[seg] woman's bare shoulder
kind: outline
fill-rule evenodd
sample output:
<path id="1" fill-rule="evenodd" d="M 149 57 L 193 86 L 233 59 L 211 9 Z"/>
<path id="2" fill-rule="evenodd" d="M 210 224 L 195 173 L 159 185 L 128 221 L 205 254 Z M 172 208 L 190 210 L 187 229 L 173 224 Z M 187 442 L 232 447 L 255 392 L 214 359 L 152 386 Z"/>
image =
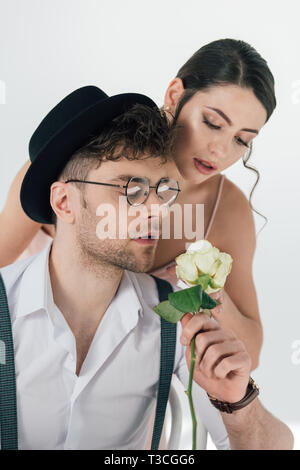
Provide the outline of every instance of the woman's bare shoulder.
<path id="1" fill-rule="evenodd" d="M 224 178 L 223 186 L 218 208 L 213 226 L 212 225 L 211 236 L 219 241 L 222 245 L 230 243 L 236 243 L 244 231 L 248 232 L 250 236 L 255 234 L 255 228 L 253 214 L 248 198 L 241 188 L 228 178 Z"/>
<path id="2" fill-rule="evenodd" d="M 242 210 L 246 209 L 251 211 L 251 207 L 248 199 L 242 189 L 227 177 L 224 178 L 222 192 L 219 204 L 220 211 L 220 215 L 227 218 L 236 216 L 236 214 Z"/>

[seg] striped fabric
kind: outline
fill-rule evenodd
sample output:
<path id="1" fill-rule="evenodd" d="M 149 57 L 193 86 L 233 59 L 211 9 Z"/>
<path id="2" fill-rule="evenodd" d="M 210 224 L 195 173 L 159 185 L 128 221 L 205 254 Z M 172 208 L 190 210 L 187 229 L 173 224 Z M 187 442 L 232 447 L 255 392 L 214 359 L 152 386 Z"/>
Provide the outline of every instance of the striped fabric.
<path id="1" fill-rule="evenodd" d="M 0 412 L 1 434 L 1 450 L 9 449 L 14 450 L 18 450 L 17 411 L 16 388 L 14 357 L 14 350 L 12 333 L 11 322 L 5 288 L 2 278 L 0 273 L 0 348 L 1 352 L 0 359 Z"/>
<path id="2" fill-rule="evenodd" d="M 166 410 L 169 394 L 174 365 L 176 342 L 177 323 L 170 323 L 161 318 L 161 351 L 160 355 L 161 359 L 160 364 L 160 375 L 158 389 L 158 393 L 156 409 L 156 414 L 154 423 L 154 427 L 152 439 L 151 450 L 158 450 L 160 440 L 165 417 Z M 156 282 L 160 301 L 168 300 L 168 293 L 174 291 L 170 283 L 162 279 L 156 277 L 152 275 L 152 276 Z"/>

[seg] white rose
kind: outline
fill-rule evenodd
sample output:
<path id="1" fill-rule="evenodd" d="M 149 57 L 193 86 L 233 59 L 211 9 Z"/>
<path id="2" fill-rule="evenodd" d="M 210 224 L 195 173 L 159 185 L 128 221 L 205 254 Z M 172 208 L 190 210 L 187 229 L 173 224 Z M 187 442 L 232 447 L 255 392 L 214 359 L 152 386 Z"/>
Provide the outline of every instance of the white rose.
<path id="1" fill-rule="evenodd" d="M 206 252 L 210 250 L 212 246 L 210 242 L 206 240 L 199 240 L 189 245 L 186 252 L 188 253 L 199 252 Z"/>
<path id="2" fill-rule="evenodd" d="M 229 254 L 222 252 L 219 255 L 219 260 L 220 262 L 215 274 L 214 273 L 213 280 L 213 284 L 223 288 L 227 277 L 231 270 L 232 266 L 232 258 Z"/>
<path id="3" fill-rule="evenodd" d="M 193 255 L 188 253 L 184 253 L 184 254 L 178 256 L 176 259 L 177 266 L 176 267 L 176 274 L 178 278 L 184 280 L 187 284 L 191 286 L 197 284 L 195 282 L 199 276 L 198 271 L 193 259 Z"/>
<path id="4" fill-rule="evenodd" d="M 229 254 L 220 252 L 216 247 L 213 247 L 211 243 L 206 240 L 199 240 L 189 246 L 186 253 L 179 255 L 176 259 L 176 276 L 183 281 L 189 286 L 191 286 L 199 284 L 198 279 L 200 275 L 208 274 L 211 279 L 211 287 L 209 284 L 204 291 L 208 294 L 218 291 L 223 288 L 227 277 L 231 270 L 233 260 Z"/>

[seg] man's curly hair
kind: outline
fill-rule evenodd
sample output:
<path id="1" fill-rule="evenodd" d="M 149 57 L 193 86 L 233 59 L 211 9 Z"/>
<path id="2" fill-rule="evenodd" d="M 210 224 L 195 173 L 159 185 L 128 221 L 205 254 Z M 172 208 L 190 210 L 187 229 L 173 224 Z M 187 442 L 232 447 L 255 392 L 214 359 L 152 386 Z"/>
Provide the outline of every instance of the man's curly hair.
<path id="1" fill-rule="evenodd" d="M 58 180 L 78 179 L 85 180 L 90 170 L 98 168 L 103 161 L 117 161 L 123 158 L 130 160 L 138 160 L 150 158 L 159 158 L 162 164 L 166 163 L 169 159 L 173 151 L 176 125 L 169 122 L 165 114 L 157 108 L 151 108 L 148 106 L 137 104 L 127 111 L 110 122 L 97 133 L 90 137 L 86 144 L 75 152 L 71 157 L 59 175 Z M 52 222 L 56 225 L 56 216 L 53 212 Z M 81 190 L 84 191 L 83 185 L 80 185 Z"/>

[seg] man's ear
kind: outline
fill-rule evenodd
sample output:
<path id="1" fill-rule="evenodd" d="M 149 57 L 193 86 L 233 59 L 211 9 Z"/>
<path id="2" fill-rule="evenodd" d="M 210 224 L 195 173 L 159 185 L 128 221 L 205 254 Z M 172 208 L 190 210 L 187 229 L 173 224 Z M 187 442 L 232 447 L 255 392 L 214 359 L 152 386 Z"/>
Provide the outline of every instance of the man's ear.
<path id="1" fill-rule="evenodd" d="M 181 97 L 184 92 L 184 88 L 182 80 L 180 78 L 176 77 L 176 78 L 172 80 L 167 89 L 165 94 L 164 103 L 164 109 L 171 112 L 174 116 L 176 108 Z"/>
<path id="2" fill-rule="evenodd" d="M 53 210 L 58 218 L 70 224 L 74 222 L 75 216 L 73 200 L 74 202 L 74 196 L 72 193 L 72 188 L 67 184 L 63 182 L 57 181 L 51 185 L 50 190 L 50 203 Z"/>

